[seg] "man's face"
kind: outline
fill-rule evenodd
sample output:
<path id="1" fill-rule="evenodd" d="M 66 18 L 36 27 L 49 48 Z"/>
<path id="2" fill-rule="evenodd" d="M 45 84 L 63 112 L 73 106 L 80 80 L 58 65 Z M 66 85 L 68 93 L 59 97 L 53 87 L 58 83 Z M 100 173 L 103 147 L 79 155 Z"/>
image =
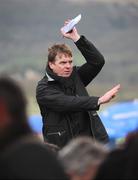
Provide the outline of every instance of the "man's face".
<path id="1" fill-rule="evenodd" d="M 50 67 L 53 71 L 55 73 L 59 76 L 65 77 L 69 77 L 71 75 L 73 68 L 73 64 L 72 57 L 69 56 L 65 54 L 57 54 L 54 62 L 49 62 L 49 65 Z"/>

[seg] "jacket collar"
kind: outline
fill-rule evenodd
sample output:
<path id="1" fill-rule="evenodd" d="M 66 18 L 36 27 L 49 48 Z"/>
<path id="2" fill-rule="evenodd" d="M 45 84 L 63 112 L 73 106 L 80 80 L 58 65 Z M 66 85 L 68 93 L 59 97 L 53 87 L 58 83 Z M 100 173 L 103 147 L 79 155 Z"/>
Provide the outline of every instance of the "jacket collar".
<path id="1" fill-rule="evenodd" d="M 57 76 L 47 65 L 46 69 L 46 73 L 45 74 L 49 82 L 52 82 L 56 81 L 60 83 L 61 85 L 62 83 L 62 86 L 66 87 L 70 87 L 75 86 L 74 81 L 75 75 L 75 71 L 76 71 L 73 67 L 73 71 L 70 77 L 65 77 Z"/>
<path id="2" fill-rule="evenodd" d="M 49 82 L 50 81 L 55 81 L 49 74 L 48 76 L 47 70 L 45 74 L 47 77 Z"/>

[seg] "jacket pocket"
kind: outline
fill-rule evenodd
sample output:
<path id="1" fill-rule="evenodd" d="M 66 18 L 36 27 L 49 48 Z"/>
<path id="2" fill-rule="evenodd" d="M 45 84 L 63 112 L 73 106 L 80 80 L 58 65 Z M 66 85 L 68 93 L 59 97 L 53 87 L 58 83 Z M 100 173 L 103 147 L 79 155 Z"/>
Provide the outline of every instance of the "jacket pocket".
<path id="1" fill-rule="evenodd" d="M 59 146 L 60 147 L 62 147 L 66 144 L 67 140 L 67 135 L 66 130 L 60 130 L 56 131 L 52 130 L 54 131 L 50 131 L 46 133 L 46 137 L 49 143 L 55 144 Z"/>

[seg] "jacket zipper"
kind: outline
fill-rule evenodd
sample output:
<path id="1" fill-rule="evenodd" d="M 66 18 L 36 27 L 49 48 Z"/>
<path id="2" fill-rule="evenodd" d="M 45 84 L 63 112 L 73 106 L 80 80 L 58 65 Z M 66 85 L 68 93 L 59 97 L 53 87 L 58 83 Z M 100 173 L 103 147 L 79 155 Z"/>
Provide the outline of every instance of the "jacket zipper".
<path id="1" fill-rule="evenodd" d="M 57 131 L 59 132 L 47 133 L 47 135 L 59 135 L 60 136 L 66 132 L 64 131 L 61 132 Z"/>
<path id="2" fill-rule="evenodd" d="M 70 131 L 72 138 L 74 137 L 73 132 L 71 126 L 70 118 L 67 116 L 66 115 L 68 123 Z"/>
<path id="3" fill-rule="evenodd" d="M 96 140 L 96 138 L 93 130 L 92 121 L 91 113 L 89 112 L 88 112 L 90 119 L 91 130 L 93 138 Z"/>

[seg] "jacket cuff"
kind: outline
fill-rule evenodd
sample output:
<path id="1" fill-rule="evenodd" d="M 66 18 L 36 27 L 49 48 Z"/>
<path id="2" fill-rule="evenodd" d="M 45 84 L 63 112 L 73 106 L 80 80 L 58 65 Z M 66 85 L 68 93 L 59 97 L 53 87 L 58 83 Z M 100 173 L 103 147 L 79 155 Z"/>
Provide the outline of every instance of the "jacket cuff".
<path id="1" fill-rule="evenodd" d="M 98 101 L 100 97 L 92 97 L 92 101 L 93 107 L 95 110 L 99 110 L 100 106 L 99 104 L 98 106 Z"/>
<path id="2" fill-rule="evenodd" d="M 83 44 L 84 40 L 86 40 L 85 36 L 81 35 L 78 41 L 74 42 L 76 45 L 80 45 Z"/>

